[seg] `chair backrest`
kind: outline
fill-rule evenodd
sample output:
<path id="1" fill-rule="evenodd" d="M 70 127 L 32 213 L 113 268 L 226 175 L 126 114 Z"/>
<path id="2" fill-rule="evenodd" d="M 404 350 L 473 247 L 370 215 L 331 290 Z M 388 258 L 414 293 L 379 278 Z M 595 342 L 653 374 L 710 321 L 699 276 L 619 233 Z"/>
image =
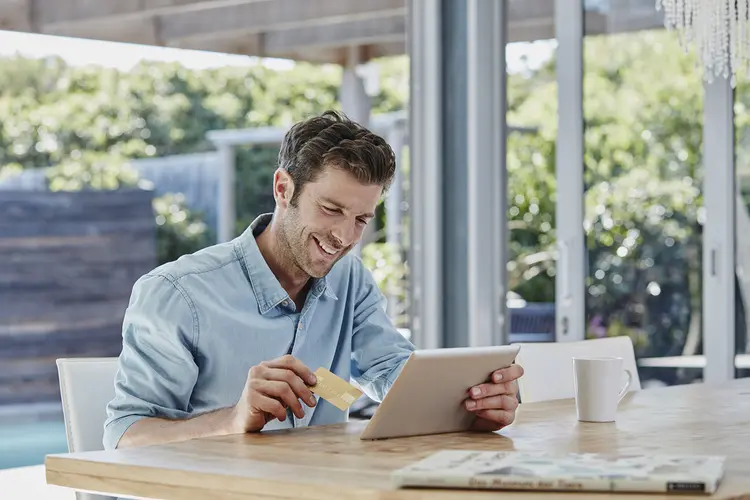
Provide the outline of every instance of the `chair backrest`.
<path id="1" fill-rule="evenodd" d="M 578 356 L 603 356 L 623 358 L 623 368 L 630 371 L 633 378 L 629 391 L 640 390 L 641 386 L 631 339 L 627 335 L 580 341 L 544 343 L 517 343 L 522 346 L 515 361 L 524 368 L 524 375 L 518 380 L 520 401 L 524 403 L 574 397 L 573 365 L 572 358 Z"/>
<path id="2" fill-rule="evenodd" d="M 106 406 L 115 396 L 114 381 L 117 369 L 117 358 L 63 358 L 56 361 L 58 370 L 61 396 L 69 452 L 99 451 L 103 449 L 103 429 L 106 418 Z M 76 492 L 77 500 L 102 500 L 112 497 Z"/>

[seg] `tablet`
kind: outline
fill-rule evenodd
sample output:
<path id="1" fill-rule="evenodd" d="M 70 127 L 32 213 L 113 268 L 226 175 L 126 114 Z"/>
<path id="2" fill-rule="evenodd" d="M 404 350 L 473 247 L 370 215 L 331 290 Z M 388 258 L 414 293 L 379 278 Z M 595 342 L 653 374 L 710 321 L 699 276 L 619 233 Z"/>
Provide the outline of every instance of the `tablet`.
<path id="1" fill-rule="evenodd" d="M 471 387 L 487 381 L 495 370 L 511 366 L 521 346 L 501 346 L 429 349 L 414 351 L 360 436 L 364 440 L 467 431 L 476 417 L 473 413 L 465 409 L 464 402 Z"/>

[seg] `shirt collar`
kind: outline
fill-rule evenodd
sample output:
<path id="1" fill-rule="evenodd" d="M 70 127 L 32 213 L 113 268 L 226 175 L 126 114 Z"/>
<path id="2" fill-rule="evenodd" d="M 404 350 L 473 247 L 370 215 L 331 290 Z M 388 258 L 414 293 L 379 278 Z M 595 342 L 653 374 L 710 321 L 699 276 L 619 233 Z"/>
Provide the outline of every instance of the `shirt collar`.
<path id="1" fill-rule="evenodd" d="M 283 288 L 263 257 L 257 245 L 256 238 L 271 222 L 273 217 L 272 213 L 259 215 L 238 238 L 236 244 L 245 264 L 249 280 L 257 299 L 261 314 L 265 314 L 272 309 L 286 300 L 292 301 L 288 294 Z M 336 296 L 328 283 L 327 276 L 319 279 L 314 279 L 310 291 L 317 299 L 323 295 L 337 301 Z"/>

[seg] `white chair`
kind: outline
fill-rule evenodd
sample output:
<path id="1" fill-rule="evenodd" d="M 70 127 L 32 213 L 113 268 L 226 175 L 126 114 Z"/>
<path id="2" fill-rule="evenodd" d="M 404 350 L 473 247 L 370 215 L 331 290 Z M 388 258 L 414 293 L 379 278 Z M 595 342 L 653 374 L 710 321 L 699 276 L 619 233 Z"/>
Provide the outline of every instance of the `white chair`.
<path id="1" fill-rule="evenodd" d="M 516 362 L 524 368 L 524 374 L 518 381 L 520 399 L 522 403 L 570 398 L 574 397 L 573 357 L 623 357 L 623 368 L 630 371 L 633 378 L 628 391 L 641 390 L 632 341 L 626 336 L 604 338 L 570 342 L 532 343 L 518 343 L 521 347 Z M 626 381 L 625 375 L 622 383 Z"/>
<path id="2" fill-rule="evenodd" d="M 106 406 L 115 396 L 114 381 L 117 369 L 117 358 L 69 358 L 57 359 L 61 398 L 69 452 L 99 451 L 103 449 L 103 428 L 106 417 Z M 76 491 L 77 500 L 109 500 L 111 497 Z"/>

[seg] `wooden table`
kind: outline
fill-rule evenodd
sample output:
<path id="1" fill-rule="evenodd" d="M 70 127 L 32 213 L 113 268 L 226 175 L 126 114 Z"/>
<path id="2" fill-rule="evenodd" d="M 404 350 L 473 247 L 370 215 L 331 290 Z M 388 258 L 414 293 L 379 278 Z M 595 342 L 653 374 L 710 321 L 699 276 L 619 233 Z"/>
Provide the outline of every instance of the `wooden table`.
<path id="1" fill-rule="evenodd" d="M 198 440 L 143 448 L 49 456 L 46 461 L 47 481 L 52 484 L 107 493 L 154 498 L 215 499 L 377 499 L 520 498 L 524 499 L 585 498 L 582 494 L 546 492 L 493 492 L 418 489 L 394 490 L 389 483 L 388 472 L 443 448 L 522 450 L 546 450 L 556 452 L 580 452 L 720 454 L 728 456 L 728 474 L 715 498 L 750 498 L 750 379 L 741 379 L 719 386 L 698 384 L 646 390 L 630 394 L 622 401 L 617 423 L 608 424 L 586 424 L 577 422 L 573 402 L 569 400 L 525 404 L 519 407 L 517 423 L 499 433 L 462 433 L 368 442 L 358 438 L 364 422 Z M 678 497 L 649 494 L 639 498 L 650 499 Z M 586 493 L 585 499 L 606 498 L 604 494 Z M 632 495 L 617 494 L 621 497 L 636 498 Z"/>

